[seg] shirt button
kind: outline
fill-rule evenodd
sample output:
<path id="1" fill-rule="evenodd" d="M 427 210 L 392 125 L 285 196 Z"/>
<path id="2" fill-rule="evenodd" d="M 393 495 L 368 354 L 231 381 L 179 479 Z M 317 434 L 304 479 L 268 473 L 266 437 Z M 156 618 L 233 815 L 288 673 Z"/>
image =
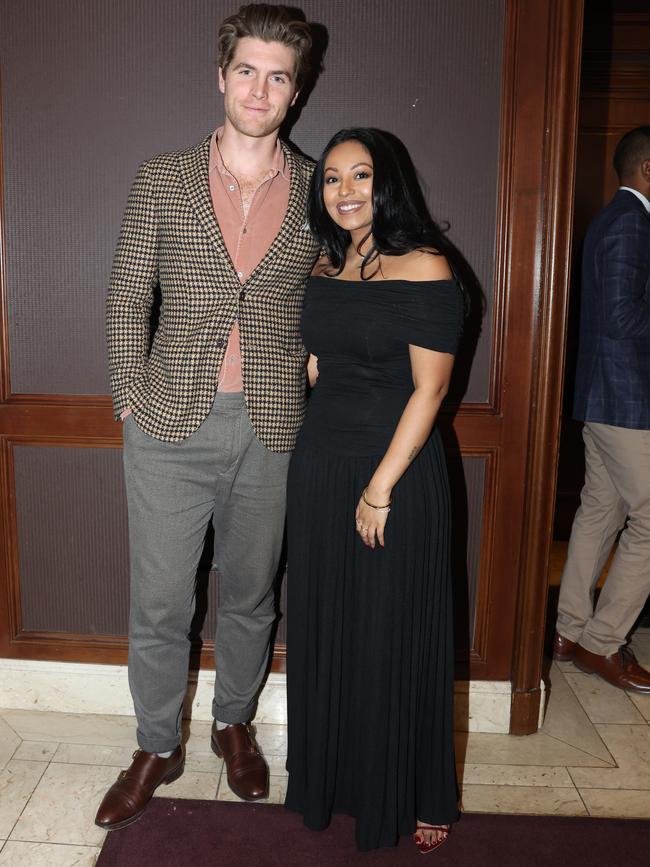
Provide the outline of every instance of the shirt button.
<path id="1" fill-rule="evenodd" d="M 247 293 L 243 290 L 242 290 L 239 295 L 239 300 L 241 301 L 245 300 L 246 294 Z"/>
<path id="2" fill-rule="evenodd" d="M 246 234 L 247 233 L 247 229 L 245 226 L 242 230 L 242 234 Z"/>
<path id="3" fill-rule="evenodd" d="M 239 271 L 238 270 L 237 275 L 240 279 L 244 276 L 242 271 Z"/>
<path id="4" fill-rule="evenodd" d="M 231 192 L 235 191 L 235 185 L 231 184 L 230 183 L 229 187 L 228 187 Z"/>
<path id="5" fill-rule="evenodd" d="M 216 344 L 217 348 L 221 348 L 225 345 L 225 341 L 223 338 L 219 338 L 216 340 Z"/>

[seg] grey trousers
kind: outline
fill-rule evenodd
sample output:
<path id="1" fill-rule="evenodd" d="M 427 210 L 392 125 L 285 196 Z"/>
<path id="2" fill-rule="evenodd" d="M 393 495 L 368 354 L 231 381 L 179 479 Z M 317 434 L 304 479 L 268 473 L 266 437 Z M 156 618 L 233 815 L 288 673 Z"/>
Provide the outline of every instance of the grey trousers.
<path id="1" fill-rule="evenodd" d="M 216 675 L 213 716 L 226 724 L 250 720 L 268 659 L 270 636 L 275 616 L 273 584 L 281 550 L 285 518 L 286 482 L 290 453 L 274 453 L 264 448 L 253 433 L 242 394 L 216 394 L 212 411 L 196 432 L 179 443 L 162 442 L 142 432 L 130 414 L 124 421 L 124 463 L 128 508 L 131 570 L 129 641 L 129 680 L 138 726 L 138 744 L 149 753 L 173 750 L 180 743 L 182 704 L 187 685 L 190 645 L 188 635 L 194 610 L 196 574 L 207 527 L 212 516 L 215 532 L 215 560 L 222 578 L 215 645 Z"/>
<path id="2" fill-rule="evenodd" d="M 586 471 L 580 506 L 573 523 L 565 568 L 562 576 L 558 608 L 557 631 L 570 640 L 578 642 L 593 654 L 611 655 L 624 643 L 650 592 L 650 431 L 630 429 L 595 423 L 586 423 L 583 429 Z M 594 591 L 618 532 L 625 524 L 610 570 L 594 611 Z"/>

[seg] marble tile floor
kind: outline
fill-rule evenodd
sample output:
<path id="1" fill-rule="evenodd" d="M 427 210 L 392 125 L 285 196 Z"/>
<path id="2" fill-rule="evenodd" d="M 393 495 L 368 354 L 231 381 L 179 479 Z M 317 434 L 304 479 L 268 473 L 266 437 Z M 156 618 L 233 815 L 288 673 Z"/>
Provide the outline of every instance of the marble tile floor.
<path id="1" fill-rule="evenodd" d="M 457 733 L 457 755 L 464 810 L 470 811 L 650 818 L 650 697 L 628 695 L 568 664 L 552 664 L 548 676 L 548 701 L 544 725 L 538 733 L 520 739 L 507 734 Z M 92 823 L 99 800 L 120 769 L 128 765 L 135 746 L 133 718 L 127 717 L 0 709 L 0 867 L 88 867 L 95 864 L 105 834 Z M 156 796 L 235 800 L 226 783 L 223 762 L 209 750 L 209 723 L 201 721 L 188 722 L 186 771 L 178 781 L 160 790 Z M 270 765 L 272 778 L 269 802 L 282 803 L 286 787 L 286 727 L 267 723 L 257 725 L 257 737 Z M 640 662 L 650 668 L 650 628 L 636 633 L 633 644 Z"/>

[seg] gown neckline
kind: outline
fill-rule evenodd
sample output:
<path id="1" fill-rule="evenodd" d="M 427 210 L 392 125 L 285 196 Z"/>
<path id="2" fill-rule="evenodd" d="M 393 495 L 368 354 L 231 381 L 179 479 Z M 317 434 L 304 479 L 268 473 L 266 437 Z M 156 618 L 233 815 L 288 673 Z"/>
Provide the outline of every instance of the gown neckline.
<path id="1" fill-rule="evenodd" d="M 397 283 L 419 285 L 437 284 L 441 283 L 448 284 L 456 284 L 455 278 L 450 278 L 431 280 L 410 280 L 403 278 L 391 278 L 379 280 L 366 280 L 360 279 L 352 280 L 330 276 L 323 274 L 318 275 L 310 275 L 310 280 L 325 280 L 332 281 L 344 284 L 360 284 L 365 286 L 375 284 Z"/>

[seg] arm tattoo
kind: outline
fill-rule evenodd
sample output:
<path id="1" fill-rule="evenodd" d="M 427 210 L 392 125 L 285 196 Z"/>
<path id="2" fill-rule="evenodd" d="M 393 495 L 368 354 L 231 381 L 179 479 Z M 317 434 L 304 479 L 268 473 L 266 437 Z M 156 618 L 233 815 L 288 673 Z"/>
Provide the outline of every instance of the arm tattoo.
<path id="1" fill-rule="evenodd" d="M 408 461 L 411 462 L 417 454 L 419 450 L 419 446 L 415 446 L 411 451 L 408 457 Z"/>

